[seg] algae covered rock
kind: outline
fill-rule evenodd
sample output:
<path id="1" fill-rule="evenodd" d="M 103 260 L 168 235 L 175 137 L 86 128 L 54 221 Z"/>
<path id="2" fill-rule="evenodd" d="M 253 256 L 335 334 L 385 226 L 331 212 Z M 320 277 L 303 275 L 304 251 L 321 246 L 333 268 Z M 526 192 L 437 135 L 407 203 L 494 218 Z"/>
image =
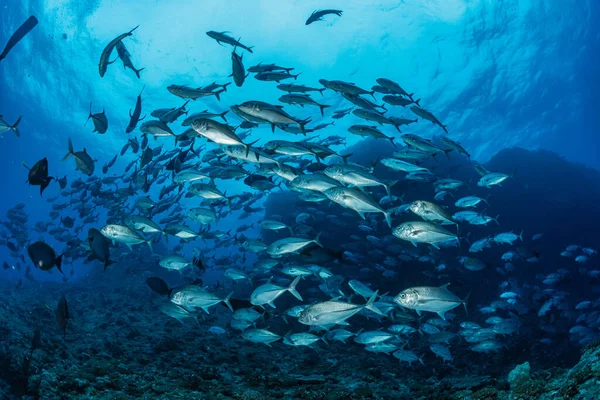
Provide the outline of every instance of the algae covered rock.
<path id="1" fill-rule="evenodd" d="M 529 362 L 525 362 L 525 363 L 518 365 L 510 372 L 508 376 L 508 380 L 511 390 L 515 390 L 515 389 L 529 381 L 530 377 L 530 366 Z"/>

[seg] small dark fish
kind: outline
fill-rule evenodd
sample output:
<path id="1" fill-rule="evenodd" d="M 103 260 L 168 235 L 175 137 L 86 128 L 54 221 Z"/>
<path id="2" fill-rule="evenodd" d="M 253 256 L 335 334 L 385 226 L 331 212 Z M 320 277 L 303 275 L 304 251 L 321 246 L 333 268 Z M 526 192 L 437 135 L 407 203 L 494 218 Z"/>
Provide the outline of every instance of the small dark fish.
<path id="1" fill-rule="evenodd" d="M 41 333 L 40 329 L 36 329 L 34 332 L 31 345 L 30 354 L 32 354 L 34 350 L 42 348 Z"/>
<path id="2" fill-rule="evenodd" d="M 18 251 L 18 250 L 15 244 L 9 241 L 7 241 L 6 245 L 9 249 L 10 250 L 14 252 Z"/>
<path id="3" fill-rule="evenodd" d="M 36 186 L 40 186 L 40 196 L 45 189 L 54 178 L 49 176 L 48 175 L 48 163 L 47 158 L 44 157 L 43 159 L 38 161 L 30 170 L 25 163 L 21 163 L 29 170 L 27 182 L 31 185 Z"/>
<path id="4" fill-rule="evenodd" d="M 232 36 L 227 35 L 228 31 L 219 32 L 213 31 L 209 31 L 205 33 L 210 37 L 217 41 L 218 44 L 225 43 L 229 44 L 235 47 L 239 47 L 244 49 L 252 53 L 253 46 L 248 47 L 240 43 L 239 40 L 235 40 Z"/>
<path id="5" fill-rule="evenodd" d="M 115 262 L 110 259 L 110 240 L 105 237 L 101 232 L 94 228 L 90 228 L 88 232 L 88 240 L 93 256 L 98 260 L 104 263 L 104 271 L 109 266 Z"/>
<path id="6" fill-rule="evenodd" d="M 61 296 L 57 307 L 55 311 L 57 321 L 63 333 L 63 336 L 66 336 L 66 329 L 69 317 L 70 318 L 68 309 L 68 305 L 65 297 Z"/>
<path id="7" fill-rule="evenodd" d="M 67 228 L 72 228 L 74 225 L 74 219 L 68 216 L 66 217 L 61 217 L 60 222 Z"/>
<path id="8" fill-rule="evenodd" d="M 63 273 L 61 269 L 62 258 L 63 254 L 57 257 L 54 249 L 44 242 L 38 241 L 28 246 L 28 253 L 30 257 L 33 262 L 35 267 L 45 271 L 51 270 L 55 265 L 61 273 Z"/>
<path id="9" fill-rule="evenodd" d="M 165 281 L 160 278 L 156 277 L 150 277 L 148 278 L 147 278 L 146 282 L 151 289 L 156 293 L 161 295 L 165 295 L 169 297 L 173 289 L 169 288 Z"/>
<path id="10" fill-rule="evenodd" d="M 197 268 L 202 271 L 205 271 L 205 266 L 204 266 L 200 257 L 194 256 L 193 259 L 192 264 Z"/>
<path id="11" fill-rule="evenodd" d="M 342 10 L 328 9 L 324 9 L 326 10 L 317 10 L 312 13 L 307 20 L 305 24 L 305 25 L 309 25 L 313 23 L 313 22 L 322 21 L 322 20 L 324 16 L 330 14 L 334 14 L 338 16 L 341 16 L 343 12 Z"/>
<path id="12" fill-rule="evenodd" d="M 118 56 L 121 60 L 123 62 L 124 68 L 129 68 L 134 71 L 139 80 L 140 77 L 139 72 L 140 72 L 145 68 L 137 69 L 135 68 L 131 60 L 131 55 L 127 49 L 126 48 L 122 41 L 118 41 L 116 44 L 116 48 L 117 50 Z"/>
<path id="13" fill-rule="evenodd" d="M 13 47 L 24 37 L 38 24 L 38 19 L 34 16 L 30 16 L 12 35 L 5 46 L 5 47 L 0 55 L 0 61 L 2 61 L 8 54 Z"/>
<path id="14" fill-rule="evenodd" d="M 6 270 L 10 269 L 10 266 L 5 260 L 3 264 L 3 269 Z"/>
<path id="15" fill-rule="evenodd" d="M 231 55 L 232 61 L 232 74 L 229 76 L 232 76 L 237 87 L 241 87 L 244 83 L 245 79 L 248 75 L 245 70 L 243 63 L 243 53 L 240 57 L 234 50 Z"/>
<path id="16" fill-rule="evenodd" d="M 66 188 L 67 184 L 67 178 L 66 176 L 61 179 L 57 179 L 58 184 L 59 183 L 61 190 Z"/>
<path id="17" fill-rule="evenodd" d="M 137 97 L 136 104 L 133 113 L 129 110 L 130 121 L 126 129 L 126 133 L 132 132 L 136 127 L 139 121 L 142 121 L 146 116 L 140 118 L 141 113 L 142 101 L 141 95 L 145 87 L 145 84 Z"/>
<path id="18" fill-rule="evenodd" d="M 88 118 L 83 126 L 85 126 L 91 117 L 94 127 L 94 132 L 98 132 L 100 134 L 105 134 L 108 128 L 108 121 L 104 110 L 100 113 L 92 114 L 92 104 L 90 101 L 90 109 Z"/>

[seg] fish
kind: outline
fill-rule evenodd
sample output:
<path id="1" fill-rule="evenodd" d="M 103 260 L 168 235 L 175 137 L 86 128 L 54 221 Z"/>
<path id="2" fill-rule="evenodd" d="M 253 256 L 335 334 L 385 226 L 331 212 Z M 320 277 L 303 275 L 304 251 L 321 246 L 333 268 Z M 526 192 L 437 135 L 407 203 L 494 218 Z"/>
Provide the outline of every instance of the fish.
<path id="1" fill-rule="evenodd" d="M 169 288 L 165 281 L 160 278 L 156 277 L 148 277 L 146 280 L 147 285 L 151 288 L 151 290 L 158 294 L 163 295 L 167 295 L 165 296 L 170 297 L 171 293 L 172 293 L 173 289 Z"/>
<path id="2" fill-rule="evenodd" d="M 383 210 L 378 203 L 363 192 L 354 188 L 338 187 L 334 187 L 324 191 L 323 194 L 329 199 L 347 208 L 349 208 L 357 212 L 362 219 L 365 219 L 365 213 L 380 213 L 384 214 L 386 222 L 390 228 L 392 227 L 391 212 Z"/>
<path id="3" fill-rule="evenodd" d="M 232 76 L 237 87 L 241 87 L 244 83 L 245 79 L 248 75 L 245 70 L 243 63 L 243 53 L 240 57 L 234 50 L 231 55 L 232 63 L 232 74 L 228 76 Z"/>
<path id="4" fill-rule="evenodd" d="M 199 308 L 208 314 L 209 313 L 208 309 L 213 306 L 222 302 L 233 312 L 234 311 L 229 301 L 233 293 L 231 291 L 224 299 L 214 294 L 209 292 L 202 288 L 195 285 L 187 285 L 173 291 L 170 297 L 171 302 L 188 310 Z"/>
<path id="5" fill-rule="evenodd" d="M 178 97 L 185 99 L 197 100 L 199 98 L 214 96 L 220 101 L 220 94 L 226 91 L 224 88 L 216 91 L 210 91 L 200 87 L 196 88 L 192 88 L 188 86 L 182 85 L 171 85 L 166 88 L 169 92 Z"/>
<path id="6" fill-rule="evenodd" d="M 137 97 L 135 107 L 133 111 L 129 111 L 130 120 L 126 129 L 126 133 L 131 133 L 136 127 L 139 122 L 145 119 L 146 115 L 140 118 L 142 109 L 142 100 L 141 95 L 145 88 L 145 84 Z M 115 159 L 116 161 L 116 156 Z"/>
<path id="7" fill-rule="evenodd" d="M 17 137 L 20 137 L 20 132 L 18 128 L 19 123 L 21 122 L 22 116 L 19 116 L 13 125 L 8 124 L 5 120 L 4 122 L 2 115 L 0 115 L 0 135 L 2 135 L 6 132 L 10 130 L 14 132 Z"/>
<path id="8" fill-rule="evenodd" d="M 116 43 L 116 48 L 118 56 L 123 63 L 124 68 L 128 68 L 132 70 L 136 75 L 139 80 L 140 78 L 140 72 L 146 68 L 136 69 L 133 65 L 131 59 L 131 55 L 121 40 Z"/>
<path id="9" fill-rule="evenodd" d="M 85 123 L 91 118 L 94 126 L 94 132 L 98 132 L 100 134 L 105 134 L 108 128 L 108 121 L 104 110 L 100 113 L 92 114 L 92 104 L 90 101 L 90 110 L 88 118 Z"/>
<path id="10" fill-rule="evenodd" d="M 296 287 L 301 277 L 298 276 L 292 281 L 288 287 L 282 287 L 271 283 L 272 278 L 266 283 L 255 288 L 250 297 L 251 305 L 260 306 L 268 305 L 275 309 L 274 301 L 279 297 L 286 292 L 289 292 L 300 301 L 304 301 L 296 289 Z"/>
<path id="11" fill-rule="evenodd" d="M 7 56 L 14 46 L 18 43 L 38 24 L 38 19 L 32 15 L 13 32 L 0 55 L 0 62 Z"/>
<path id="12" fill-rule="evenodd" d="M 132 36 L 133 32 L 140 26 L 138 25 L 129 31 L 118 36 L 109 42 L 103 50 L 100 57 L 99 64 L 99 73 L 102 78 L 107 70 L 108 66 L 117 60 L 109 61 L 110 56 L 117 43 L 129 36 Z"/>
<path id="13" fill-rule="evenodd" d="M 282 337 L 276 334 L 264 329 L 250 329 L 246 330 L 242 333 L 242 337 L 247 340 L 254 343 L 262 343 L 271 348 L 271 343 L 275 342 L 281 339 Z"/>
<path id="14" fill-rule="evenodd" d="M 439 226 L 429 222 L 424 222 L 416 221 L 414 222 L 406 222 L 393 229 L 393 235 L 403 240 L 409 241 L 415 246 L 419 243 L 427 243 L 438 249 L 440 244 L 441 243 L 453 240 L 458 241 L 458 237 L 455 235 Z"/>
<path id="15" fill-rule="evenodd" d="M 379 315 L 385 315 L 375 306 L 374 302 L 379 293 L 375 292 L 364 305 L 358 305 L 339 301 L 335 299 L 329 301 L 317 303 L 306 308 L 299 316 L 298 321 L 303 324 L 311 326 L 321 326 L 344 325 L 348 325 L 345 321 L 362 310 L 367 309 Z"/>
<path id="16" fill-rule="evenodd" d="M 429 121 L 436 125 L 440 126 L 444 131 L 446 133 L 448 133 L 447 128 L 447 126 L 442 124 L 431 112 L 422 108 L 418 106 L 412 106 L 410 109 L 411 111 L 420 117 Z"/>
<path id="17" fill-rule="evenodd" d="M 57 257 L 56 253 L 53 248 L 46 243 L 42 241 L 38 241 L 29 245 L 27 249 L 29 255 L 35 267 L 39 269 L 44 271 L 48 271 L 55 267 L 64 275 L 64 274 L 61 268 L 62 260 L 64 253 L 58 256 Z"/>
<path id="18" fill-rule="evenodd" d="M 228 44 L 232 46 L 241 48 L 251 53 L 253 53 L 252 49 L 254 46 L 249 47 L 242 44 L 239 41 L 228 35 L 227 36 L 228 31 L 217 32 L 215 31 L 209 31 L 205 33 L 213 39 L 217 41 L 218 44 L 224 43 Z"/>
<path id="19" fill-rule="evenodd" d="M 71 156 L 73 156 L 75 160 L 76 164 L 76 170 L 79 170 L 90 177 L 94 171 L 94 164 L 95 162 L 87 152 L 85 148 L 81 151 L 74 152 L 72 142 L 69 137 L 68 146 L 68 153 L 63 157 L 61 161 L 65 161 L 67 159 Z"/>
<path id="20" fill-rule="evenodd" d="M 95 258 L 100 261 L 104 263 L 104 270 L 106 271 L 107 267 L 114 263 L 114 261 L 110 259 L 110 248 L 109 250 L 110 243 L 107 239 L 101 232 L 94 228 L 90 228 L 88 231 L 88 241 L 90 245 L 90 249 Z"/>
<path id="21" fill-rule="evenodd" d="M 61 296 L 58 303 L 57 307 L 55 310 L 55 314 L 57 322 L 62 332 L 64 338 L 66 335 L 66 329 L 70 316 L 68 308 L 68 304 L 65 296 Z"/>
<path id="22" fill-rule="evenodd" d="M 29 170 L 28 174 L 28 178 L 26 182 L 33 186 L 40 186 L 40 197 L 43 193 L 43 192 L 54 178 L 48 175 L 48 161 L 46 157 L 35 163 L 31 169 L 23 162 L 23 166 Z"/>
<path id="23" fill-rule="evenodd" d="M 332 15 L 341 16 L 343 12 L 342 10 L 330 9 L 325 9 L 323 10 L 319 10 L 313 11 L 313 12 L 306 21 L 304 25 L 309 25 L 313 23 L 318 21 L 322 21 L 324 16 L 332 14 Z"/>
<path id="24" fill-rule="evenodd" d="M 318 246 L 322 248 L 323 246 L 319 240 L 320 234 L 319 234 L 312 240 L 299 237 L 290 237 L 278 240 L 274 242 L 269 246 L 267 247 L 266 251 L 270 256 L 275 257 L 280 257 L 287 254 L 300 252 L 304 248 L 314 243 Z"/>
<path id="25" fill-rule="evenodd" d="M 406 289 L 398 294 L 394 299 L 395 302 L 403 307 L 415 310 L 420 316 L 422 311 L 432 312 L 437 313 L 444 321 L 446 312 L 455 308 L 462 304 L 467 312 L 468 294 L 463 301 L 446 288 L 451 284 L 447 283 L 438 287 L 414 287 Z"/>
<path id="26" fill-rule="evenodd" d="M 151 252 L 153 252 L 152 241 L 151 239 L 147 240 L 140 235 L 129 227 L 123 225 L 113 224 L 108 224 L 100 229 L 100 232 L 107 238 L 115 242 L 119 242 L 127 245 L 131 249 L 133 248 L 130 246 L 142 243 L 146 243 L 150 249 Z"/>

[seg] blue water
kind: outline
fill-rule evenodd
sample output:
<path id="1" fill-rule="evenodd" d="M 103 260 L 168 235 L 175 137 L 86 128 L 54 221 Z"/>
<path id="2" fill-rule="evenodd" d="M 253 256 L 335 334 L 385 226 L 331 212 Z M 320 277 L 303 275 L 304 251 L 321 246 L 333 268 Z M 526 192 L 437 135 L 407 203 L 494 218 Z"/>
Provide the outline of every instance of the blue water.
<path id="1" fill-rule="evenodd" d="M 0 199 L 0 216 L 17 204 L 25 204 L 27 238 L 16 251 L 0 246 L 0 260 L 10 268 L 0 270 L 0 280 L 14 305 L 27 296 L 29 310 L 3 310 L 18 321 L 23 312 L 32 312 L 31 293 L 45 293 L 36 304 L 54 309 L 61 294 L 77 298 L 77 294 L 96 291 L 96 284 L 133 287 L 143 293 L 144 302 L 160 304 L 144 283 L 149 275 L 163 277 L 171 288 L 199 278 L 216 291 L 229 292 L 231 285 L 238 299 L 248 300 L 253 287 L 237 287 L 222 276 L 227 267 L 245 268 L 257 281 L 267 280 L 251 267 L 264 253 L 243 249 L 244 238 L 261 239 L 268 244 L 287 235 L 261 229 L 258 224 L 266 218 L 281 216 L 286 225 L 296 225 L 298 213 L 307 212 L 312 215 L 310 238 L 323 231 L 323 242 L 329 250 L 356 253 L 326 265 L 345 280 L 358 279 L 393 297 L 409 286 L 438 286 L 451 281 L 461 299 L 469 293 L 473 318 L 486 319 L 476 311 L 512 288 L 522 297 L 518 302 L 528 311 L 512 310 L 520 317 L 522 329 L 510 338 L 503 338 L 499 367 L 488 374 L 505 379 L 524 343 L 550 338 L 555 343 L 566 338 L 567 344 L 550 357 L 544 349 L 520 361 L 531 360 L 539 368 L 572 367 L 580 349 L 600 336 L 597 304 L 587 311 L 585 340 L 568 335 L 582 311 L 576 309 L 577 303 L 598 298 L 598 279 L 588 274 L 597 269 L 597 257 L 584 264 L 559 255 L 569 244 L 598 249 L 599 124 L 600 127 L 598 1 L 0 1 L 0 47 L 30 14 L 40 22 L 0 63 L 0 116 L 12 125 L 22 115 L 17 138 L 11 130 L 1 136 L 0 167 L 3 191 Z M 66 196 L 53 181 L 41 197 L 38 188 L 26 184 L 26 168 L 47 156 L 50 177 L 67 177 L 69 187 L 75 180 L 88 178 L 76 169 L 74 159 L 61 162 L 70 137 L 76 151 L 85 149 L 96 162 L 94 177 L 131 176 L 133 169 L 125 174 L 124 167 L 140 156 L 129 149 L 104 176 L 101 169 L 133 136 L 142 139 L 139 127 L 131 135 L 125 134 L 129 113 L 143 87 L 143 115 L 157 109 L 183 106 L 184 102 L 167 91 L 167 85 L 185 85 L 192 87 L 231 82 L 231 45 L 220 45 L 204 33 L 213 30 L 228 31 L 254 52 L 237 49 L 246 68 L 260 62 L 294 67 L 293 73 L 302 73 L 295 82 L 322 89 L 319 79 L 348 81 L 368 90 L 383 76 L 397 82 L 447 126 L 450 137 L 470 152 L 471 162 L 453 152 L 450 159 L 427 164 L 438 178 L 455 178 L 468 184 L 443 202 L 453 214 L 455 200 L 472 193 L 484 197 L 491 193 L 490 205 L 479 210 L 500 220 L 484 228 L 466 227 L 462 248 L 438 251 L 419 244 L 419 253 L 433 257 L 433 266 L 415 260 L 385 264 L 392 236 L 379 214 L 369 222 L 385 245 L 368 240 L 354 211 L 339 207 L 298 202 L 286 185 L 262 194 L 250 211 L 228 211 L 226 204 L 215 207 L 226 216 L 207 228 L 213 232 L 229 232 L 227 245 L 198 239 L 176 248 L 180 240 L 157 240 L 152 257 L 144 244 L 133 247 L 133 253 L 120 243 L 111 247 L 116 264 L 103 273 L 101 264 L 69 247 L 68 239 L 86 240 L 88 228 L 100 229 L 107 223 L 111 208 L 119 207 L 119 216 L 136 213 L 133 203 L 144 195 L 140 187 L 122 205 L 109 205 L 76 190 Z M 219 113 L 251 99 L 273 103 L 283 94 L 274 82 L 262 82 L 249 75 L 242 86 L 228 85 L 219 102 L 214 96 L 189 102 L 189 114 L 207 109 Z M 339 135 L 346 139 L 345 145 L 331 147 L 342 154 L 352 153 L 350 161 L 368 165 L 394 151 L 387 141 L 365 140 L 346 131 L 354 123 L 373 125 L 351 114 L 313 135 Z M 467 253 L 470 242 L 488 235 L 525 231 L 523 245 L 540 257 L 539 263 L 522 262 L 516 270 L 500 274 L 502 254 L 515 247 L 497 247 L 476 254 Z M 132 36 L 123 40 L 136 68 L 144 68 L 139 79 L 117 59 L 103 78 L 97 72 L 101 52 L 111 39 L 139 25 Z M 312 125 L 332 121 L 332 112 L 354 106 L 331 89 L 321 94 L 311 92 L 312 99 L 330 106 L 322 117 L 317 108 L 284 105 L 295 118 L 312 118 Z M 58 253 L 68 252 L 63 265 L 65 276 L 33 267 L 26 247 L 39 239 L 50 244 Z M 424 199 L 432 202 L 434 193 L 430 183 L 409 184 L 402 176 L 378 164 L 373 173 L 383 181 L 401 180 L 393 190 L 396 196 L 406 195 L 405 202 Z M 197 248 L 207 270 L 181 274 L 157 266 L 161 257 L 177 252 L 190 261 Z M 60 218 L 50 216 L 52 204 L 68 205 L 58 214 L 75 218 L 75 226 L 59 237 L 33 230 L 36 221 L 59 223 Z M 478 176 L 471 167 L 477 163 L 515 177 L 490 191 L 477 187 Z M 257 147 L 269 141 L 305 139 L 265 125 L 254 128 L 246 143 L 260 139 Z M 438 141 L 443 129 L 421 119 L 401 131 Z M 482 275 L 457 267 L 457 254 L 485 258 L 488 268 Z M 306 304 L 327 300 L 317 280 L 299 283 Z M 94 133 L 91 121 L 85 125 L 91 101 L 94 113 L 105 110 L 110 126 L 105 134 Z M 245 192 L 258 193 L 239 180 L 215 180 L 220 190 L 230 196 Z M 459 374 L 475 373 L 466 361 L 474 354 L 458 343 L 454 357 Z M 343 10 L 343 15 L 304 25 L 311 12 L 324 6 Z M 555 307 L 557 315 L 548 320 L 536 315 L 547 297 L 560 296 L 562 306 Z M 562 286 L 547 288 L 541 281 L 562 267 L 570 274 Z M 97 221 L 88 225 L 74 209 L 81 197 L 91 206 Z M 52 315 L 22 321 L 19 328 L 28 334 L 45 322 L 56 324 Z M 155 314 L 145 308 L 136 319 L 141 320 L 161 317 L 171 330 L 184 329 L 155 309 Z M 228 328 L 221 345 L 247 346 L 237 331 Z M 226 309 L 219 309 L 219 319 L 200 324 L 204 335 L 211 324 L 227 327 L 229 316 Z M 150 138 L 149 147 L 164 146 L 162 152 L 175 149 L 173 138 Z M 408 108 L 388 106 L 387 116 L 415 118 Z M 359 316 L 348 330 L 381 327 Z M 44 328 L 45 341 L 61 342 L 59 328 Z M 200 198 L 182 198 L 179 213 L 198 206 Z M 218 147 L 199 137 L 194 147 L 199 153 Z M 171 183 L 171 173 L 164 184 L 154 184 L 148 194 L 157 202 L 160 188 Z M 273 311 L 275 316 L 295 304 L 291 296 Z M 267 322 L 259 327 L 271 327 L 283 336 L 289 327 Z M 366 353 L 396 367 L 398 361 L 387 355 Z M 398 133 L 390 125 L 380 129 L 403 145 Z M 170 125 L 176 135 L 187 129 L 179 124 L 184 117 Z M 6 224 L 2 241 L 16 241 Z M 85 318 L 86 298 L 78 307 L 78 319 Z M 10 383 L 12 393 L 35 395 Z M 227 116 L 231 126 L 243 122 L 231 112 Z M 290 350 L 280 343 L 274 344 L 276 355 Z M 406 216 L 393 217 L 393 227 L 406 221 Z M 449 269 L 442 273 L 433 269 L 444 262 Z M 530 240 L 535 233 L 544 233 L 540 243 Z M 255 343 L 250 348 L 260 353 L 267 348 Z M 428 365 L 442 364 L 429 354 Z M 118 290 L 109 292 L 118 304 Z M 294 333 L 308 330 L 294 324 Z M 104 185 L 102 191 L 112 191 L 116 186 Z M 185 222 L 199 232 L 198 223 Z M 474 363 L 485 365 L 480 354 Z M 466 318 L 461 308 L 452 312 Z M 242 233 L 241 224 L 253 225 Z M 359 246 L 351 235 L 360 235 Z M 414 251 L 409 242 L 404 252 Z M 378 200 L 385 194 L 376 190 Z"/>

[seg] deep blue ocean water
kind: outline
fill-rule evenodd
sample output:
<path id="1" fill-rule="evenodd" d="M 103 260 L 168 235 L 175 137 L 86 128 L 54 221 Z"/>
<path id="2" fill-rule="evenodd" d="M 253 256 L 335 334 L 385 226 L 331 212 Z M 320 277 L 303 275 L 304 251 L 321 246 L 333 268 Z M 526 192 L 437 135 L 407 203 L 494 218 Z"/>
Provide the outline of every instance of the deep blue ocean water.
<path id="1" fill-rule="evenodd" d="M 0 48 L 31 14 L 40 22 L 0 62 L 0 116 L 10 126 L 21 116 L 18 138 L 11 129 L 2 134 L 0 225 L 0 280 L 6 303 L 2 310 L 1 395 L 8 396 L 87 398 L 174 398 L 180 394 L 196 398 L 253 398 L 245 390 L 255 390 L 265 397 L 301 398 L 294 388 L 306 392 L 305 398 L 439 396 L 440 391 L 421 389 L 425 381 L 484 376 L 466 389 L 491 388 L 508 392 L 507 375 L 517 365 L 528 361 L 536 372 L 573 367 L 579 360 L 580 350 L 600 337 L 599 267 L 597 262 L 600 185 L 598 74 L 596 65 L 600 62 L 599 3 L 592 1 L 353 1 L 120 1 L 0 0 Z M 404 107 L 388 105 L 384 115 L 420 120 L 397 130 L 349 114 L 323 129 L 302 136 L 260 124 L 241 140 L 267 152 L 268 141 L 320 141 L 337 134 L 345 143 L 328 146 L 385 183 L 392 182 L 393 202 L 380 201 L 387 193 L 380 187 L 370 187 L 366 193 L 392 215 L 392 227 L 422 218 L 401 209 L 420 199 L 437 203 L 451 215 L 461 210 L 454 205 L 459 198 L 473 194 L 487 200 L 477 207 L 479 215 L 499 218 L 482 227 L 459 222 L 460 246 L 436 248 L 425 243 L 415 246 L 394 236 L 379 211 L 362 220 L 356 212 L 326 199 L 318 204 L 301 201 L 286 179 L 253 161 L 242 161 L 226 156 L 217 144 L 198 136 L 186 158 L 171 137 L 148 138 L 148 146 L 155 150 L 154 162 L 142 167 L 139 160 L 144 150 L 119 152 L 130 138 L 144 139 L 140 127 L 154 109 L 180 107 L 186 101 L 169 93 L 168 85 L 197 87 L 232 82 L 232 46 L 215 42 L 206 31 L 227 31 L 253 52 L 236 47 L 246 69 L 262 62 L 288 67 L 300 77 L 282 81 L 323 89 L 320 79 L 347 81 L 370 91 L 381 77 L 398 83 L 446 126 L 449 134 Z M 318 303 L 341 296 L 340 301 L 363 304 L 368 300 L 347 285 L 357 279 L 385 296 L 378 300 L 391 306 L 380 321 L 373 315 L 351 317 L 345 330 L 370 332 L 403 322 L 419 331 L 413 336 L 384 340 L 424 358 L 409 365 L 389 354 L 365 352 L 363 344 L 314 344 L 316 350 L 274 342 L 272 348 L 246 340 L 231 324 L 231 311 L 220 305 L 211 309 L 207 320 L 175 322 L 159 310 L 173 299 L 150 291 L 145 279 L 160 276 L 174 292 L 194 284 L 222 299 L 233 290 L 233 310 L 259 306 L 248 303 L 254 290 L 271 277 L 285 289 L 292 279 L 285 266 L 326 267 L 334 278 L 313 274 L 298 283 L 302 303 L 286 292 L 252 329 L 267 329 L 281 335 L 310 331 L 305 323 L 286 324 L 280 316 L 293 305 Z M 312 118 L 307 128 L 334 121 L 334 111 L 358 107 L 330 88 L 310 96 L 327 107 L 323 116 L 314 106 L 299 107 L 277 101 L 285 92 L 249 73 L 241 87 L 231 83 L 223 94 L 188 102 L 188 115 L 206 110 L 219 114 L 252 99 L 280 105 L 296 119 Z M 170 233 L 141 235 L 154 241 L 152 254 L 144 242 L 131 248 L 108 240 L 113 264 L 106 269 L 89 253 L 88 229 L 123 223 L 128 215 L 147 215 L 163 230 L 175 222 L 188 226 L 197 237 L 184 241 Z M 406 133 L 439 142 L 446 135 L 470 152 L 470 160 L 455 151 L 421 161 L 433 173 L 430 182 L 414 182 L 379 162 L 406 144 L 400 136 Z M 438 316 L 426 311 L 424 320 L 392 299 L 410 287 L 438 287 L 446 283 L 461 302 L 468 295 L 467 315 L 462 306 L 449 312 L 449 323 L 427 320 Z M 190 193 L 190 183 L 172 186 L 175 175 L 168 164 L 181 155 L 182 168 L 215 174 L 228 166 L 244 167 L 246 175 L 211 180 L 230 201 L 209 202 Z M 495 342 L 499 349 L 477 352 L 461 322 L 471 321 L 492 330 L 491 315 L 519 326 L 508 333 L 492 333 L 486 342 Z M 101 78 L 97 61 L 108 42 L 138 25 L 123 41 L 141 78 L 117 59 Z M 270 258 L 264 248 L 289 235 L 288 225 L 297 237 L 312 239 L 321 232 L 322 251 L 312 242 L 300 253 Z M 343 164 L 339 156 L 316 160 L 312 151 L 301 157 L 273 156 L 284 165 L 294 165 L 297 175 L 314 173 L 324 165 Z M 62 259 L 62 271 L 37 269 L 27 249 L 38 240 L 49 244 Z M 51 177 L 68 179 L 65 190 L 54 179 L 43 193 L 26 183 L 27 169 L 46 156 Z M 494 244 L 478 253 L 468 251 L 474 241 L 504 232 L 524 233 L 513 245 Z M 74 157 L 64 160 L 70 138 L 76 152 L 85 149 L 96 164 L 90 177 L 75 169 Z M 450 362 L 435 352 L 425 324 L 436 327 L 455 336 L 443 345 L 453 354 Z M 501 186 L 481 187 L 475 165 L 511 176 Z M 57 325 L 55 308 L 64 294 L 72 310 L 65 338 Z M 354 124 L 374 126 L 394 141 L 365 139 L 347 131 Z M 188 210 L 200 206 L 216 211 L 220 219 L 202 225 L 188 217 Z M 455 178 L 462 184 L 441 200 L 435 199 L 434 180 Z M 124 132 L 140 91 L 144 119 L 130 135 Z M 106 112 L 109 130 L 99 135 L 87 119 L 91 102 L 93 113 Z M 127 383 L 94 369 L 99 364 L 107 369 L 142 370 Z M 270 178 L 273 188 L 262 192 L 243 182 L 250 173 Z M 212 367 L 204 385 L 184 385 L 193 369 Z M 188 264 L 181 272 L 165 269 L 160 261 L 176 253 Z M 312 11 L 325 7 L 344 11 L 305 26 Z M 27 370 L 21 364 L 31 348 L 29 337 L 39 328 L 43 345 L 29 356 Z M 383 369 L 371 378 L 349 373 L 358 369 L 363 356 L 370 367 Z M 476 271 L 460 266 L 459 257 L 477 257 L 486 267 Z M 231 281 L 227 268 L 243 270 L 252 280 Z M 281 262 L 273 270 L 260 270 L 257 262 L 269 258 Z M 278 231 L 260 228 L 266 218 L 287 225 Z M 135 203 L 147 195 L 157 204 L 146 212 Z M 161 388 L 138 384 L 154 374 L 161 377 Z M 176 136 L 188 128 L 180 125 L 186 115 L 169 125 Z M 250 374 L 261 366 L 277 384 Z M 244 121 L 229 110 L 226 122 L 235 127 Z M 131 356 L 160 341 L 142 360 Z M 382 105 L 382 92 L 361 97 Z M 393 313 L 406 311 L 416 319 L 405 321 Z M 104 174 L 101 169 L 118 153 L 116 163 Z M 60 376 L 66 363 L 81 368 Z M 225 329 L 224 334 L 209 333 L 210 326 Z M 75 219 L 71 228 L 61 222 L 66 216 Z M 108 177 L 119 177 L 116 183 L 99 183 Z M 163 372 L 177 367 L 178 378 Z M 37 222 L 50 225 L 45 229 L 34 229 Z M 193 315 L 207 315 L 192 306 Z M 106 341 L 119 343 L 116 352 Z M 480 311 L 495 304 L 495 312 Z M 406 385 L 406 392 L 390 383 Z"/>

